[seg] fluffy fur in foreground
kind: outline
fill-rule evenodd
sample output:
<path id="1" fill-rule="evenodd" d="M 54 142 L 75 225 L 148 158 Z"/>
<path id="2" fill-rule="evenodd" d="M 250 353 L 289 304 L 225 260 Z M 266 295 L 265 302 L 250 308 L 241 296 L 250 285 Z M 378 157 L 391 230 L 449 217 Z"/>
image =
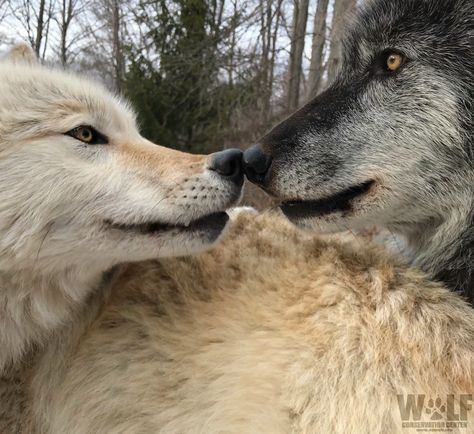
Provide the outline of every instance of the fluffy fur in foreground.
<path id="1" fill-rule="evenodd" d="M 237 216 L 225 241 L 212 251 L 183 259 L 167 259 L 127 266 L 115 271 L 108 294 L 94 296 L 74 323 L 55 337 L 44 353 L 36 355 L 18 376 L 18 382 L 3 387 L 1 428 L 6 432 L 19 421 L 23 422 L 17 431 L 31 433 L 249 433 L 408 433 L 416 431 L 403 427 L 397 395 L 405 402 L 408 394 L 425 394 L 422 420 L 431 421 L 424 411 L 432 398 L 440 397 L 445 402 L 453 393 L 455 414 L 467 415 L 467 427 L 452 432 L 468 433 L 474 429 L 472 405 L 474 357 L 474 311 L 456 295 L 425 278 L 421 273 L 399 264 L 376 248 L 363 245 L 361 240 L 326 240 L 302 234 L 277 216 L 242 213 Z M 4 402 L 16 402 L 7 415 Z"/>

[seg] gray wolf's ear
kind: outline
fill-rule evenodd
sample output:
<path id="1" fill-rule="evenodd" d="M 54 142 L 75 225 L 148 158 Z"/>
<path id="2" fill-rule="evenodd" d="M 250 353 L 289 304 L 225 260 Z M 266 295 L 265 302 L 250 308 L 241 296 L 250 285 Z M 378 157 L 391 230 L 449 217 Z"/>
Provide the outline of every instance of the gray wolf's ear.
<path id="1" fill-rule="evenodd" d="M 26 43 L 19 43 L 12 48 L 6 55 L 3 60 L 17 64 L 35 64 L 39 62 L 35 53 L 30 45 Z"/>

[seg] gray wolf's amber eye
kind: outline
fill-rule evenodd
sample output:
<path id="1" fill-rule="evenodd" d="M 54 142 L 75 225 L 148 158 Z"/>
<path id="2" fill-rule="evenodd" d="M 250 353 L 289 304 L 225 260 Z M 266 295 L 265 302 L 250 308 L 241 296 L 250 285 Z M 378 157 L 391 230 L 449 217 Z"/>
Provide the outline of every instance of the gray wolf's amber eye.
<path id="1" fill-rule="evenodd" d="M 399 69 L 405 63 L 406 59 L 402 54 L 396 53 L 389 53 L 386 60 L 386 66 L 388 70 L 393 72 Z"/>
<path id="2" fill-rule="evenodd" d="M 101 144 L 108 144 L 108 138 L 90 126 L 86 126 L 82 125 L 74 128 L 64 134 L 74 138 L 84 143 L 92 145 Z"/>

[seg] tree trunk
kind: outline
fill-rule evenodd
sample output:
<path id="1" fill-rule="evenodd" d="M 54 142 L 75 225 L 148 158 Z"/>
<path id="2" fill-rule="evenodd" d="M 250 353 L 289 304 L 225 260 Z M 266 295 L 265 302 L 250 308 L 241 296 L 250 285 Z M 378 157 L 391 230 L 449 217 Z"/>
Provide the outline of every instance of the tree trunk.
<path id="1" fill-rule="evenodd" d="M 278 0 L 275 12 L 275 22 L 272 35 L 270 39 L 271 43 L 270 58 L 269 74 L 268 81 L 267 97 L 266 101 L 267 101 L 265 116 L 265 123 L 266 125 L 272 114 L 271 107 L 271 99 L 273 92 L 273 84 L 275 72 L 275 66 L 277 47 L 277 43 L 278 33 L 280 26 L 282 15 L 281 11 L 283 0 Z"/>
<path id="2" fill-rule="evenodd" d="M 348 19 L 354 11 L 356 6 L 357 0 L 334 0 L 333 18 L 332 21 L 330 50 L 328 62 L 328 83 L 333 82 L 336 76 L 340 66 L 342 54 L 342 40 Z"/>
<path id="3" fill-rule="evenodd" d="M 260 0 L 259 8 L 260 12 L 260 35 L 262 43 L 261 57 L 261 61 L 259 73 L 259 85 L 261 93 L 260 109 L 264 110 L 264 104 L 267 87 L 268 72 L 269 62 L 269 54 L 270 46 L 269 42 L 267 38 L 267 28 L 271 25 L 268 19 L 268 15 L 272 16 L 271 15 L 271 4 L 269 5 L 267 0 Z"/>
<path id="4" fill-rule="evenodd" d="M 121 17 L 120 0 L 113 0 L 111 5 L 112 7 L 112 39 L 114 58 L 113 65 L 114 63 L 114 76 L 115 86 L 117 91 L 121 91 L 123 86 L 123 78 L 124 64 L 123 53 L 122 49 L 120 28 L 121 22 Z"/>
<path id="5" fill-rule="evenodd" d="M 300 84 L 301 76 L 302 57 L 304 48 L 305 37 L 307 21 L 309 0 L 295 0 L 293 19 L 293 28 L 290 52 L 289 69 L 288 101 L 287 106 L 288 111 L 293 111 L 298 107 L 299 101 Z"/>
<path id="6" fill-rule="evenodd" d="M 50 2 L 49 5 L 46 23 L 43 25 L 44 29 L 43 33 L 44 35 L 42 39 L 43 52 L 41 56 L 41 60 L 44 61 L 46 57 L 46 53 L 48 46 L 49 31 L 50 29 L 51 18 L 53 14 L 53 6 L 54 6 L 52 2 Z"/>
<path id="7" fill-rule="evenodd" d="M 43 36 L 44 22 L 44 18 L 45 6 L 46 0 L 41 0 L 39 6 L 38 19 L 37 23 L 36 36 L 35 40 L 34 49 L 36 54 L 40 59 L 41 49 L 41 45 Z"/>
<path id="8" fill-rule="evenodd" d="M 307 98 L 310 99 L 317 95 L 320 88 L 322 78 L 324 71 L 324 47 L 326 39 L 326 24 L 327 12 L 329 0 L 318 0 L 317 9 L 315 14 L 313 34 L 312 45 L 311 60 L 309 72 Z"/>
<path id="9" fill-rule="evenodd" d="M 237 3 L 235 0 L 233 3 L 233 13 L 231 21 L 231 30 L 230 45 L 229 56 L 228 77 L 229 85 L 233 87 L 234 81 L 234 67 L 236 43 L 236 35 L 238 18 L 237 15 L 238 12 L 237 7 Z"/>
<path id="10" fill-rule="evenodd" d="M 62 0 L 61 18 L 60 29 L 60 60 L 63 67 L 67 66 L 68 60 L 67 37 L 69 28 L 73 17 L 74 9 L 74 5 L 72 0 Z"/>

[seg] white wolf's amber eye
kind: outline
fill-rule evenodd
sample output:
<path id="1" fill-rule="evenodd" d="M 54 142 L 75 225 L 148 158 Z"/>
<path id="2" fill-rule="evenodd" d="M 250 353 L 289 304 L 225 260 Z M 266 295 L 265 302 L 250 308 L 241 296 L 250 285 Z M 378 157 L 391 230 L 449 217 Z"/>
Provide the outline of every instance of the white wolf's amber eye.
<path id="1" fill-rule="evenodd" d="M 392 53 L 388 55 L 387 60 L 387 66 L 388 70 L 393 72 L 394 71 L 398 70 L 404 63 L 405 59 L 403 55 L 395 53 Z"/>
<path id="2" fill-rule="evenodd" d="M 86 143 L 90 143 L 92 141 L 93 137 L 93 133 L 90 127 L 82 126 L 77 128 L 74 134 L 75 138 L 82 141 Z"/>
<path id="3" fill-rule="evenodd" d="M 101 144 L 108 144 L 108 138 L 104 135 L 95 130 L 92 126 L 81 125 L 65 133 L 65 134 L 74 138 L 84 143 L 92 145 Z"/>

